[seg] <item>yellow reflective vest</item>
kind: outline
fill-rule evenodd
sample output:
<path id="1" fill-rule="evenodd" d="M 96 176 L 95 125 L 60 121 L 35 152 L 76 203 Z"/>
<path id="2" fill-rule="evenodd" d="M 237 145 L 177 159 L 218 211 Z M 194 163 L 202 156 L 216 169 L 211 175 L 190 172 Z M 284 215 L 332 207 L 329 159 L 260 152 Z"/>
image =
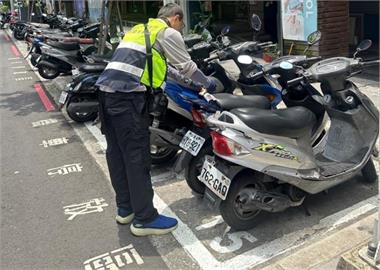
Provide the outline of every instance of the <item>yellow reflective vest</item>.
<path id="1" fill-rule="evenodd" d="M 144 31 L 144 24 L 135 25 L 128 33 L 126 33 L 122 41 L 117 48 L 110 63 L 106 67 L 104 71 L 99 78 L 96 85 L 106 87 L 113 91 L 122 92 L 132 92 L 143 84 L 147 86 L 150 86 L 147 64 L 146 45 Z M 158 19 L 149 19 L 147 25 L 150 35 L 150 41 L 152 49 L 152 86 L 156 89 L 161 87 L 166 79 L 167 65 L 165 57 L 162 55 L 153 47 L 158 33 L 168 27 L 166 23 Z"/>

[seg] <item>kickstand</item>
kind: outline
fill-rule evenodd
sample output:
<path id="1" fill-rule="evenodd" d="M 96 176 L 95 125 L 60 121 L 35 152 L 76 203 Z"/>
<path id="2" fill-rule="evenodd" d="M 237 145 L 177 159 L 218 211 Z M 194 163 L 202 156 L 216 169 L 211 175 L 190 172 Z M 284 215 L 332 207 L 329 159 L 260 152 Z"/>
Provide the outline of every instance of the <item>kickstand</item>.
<path id="1" fill-rule="evenodd" d="M 305 212 L 306 217 L 307 216 L 311 216 L 311 214 L 306 204 L 303 204 L 303 208 Z"/>

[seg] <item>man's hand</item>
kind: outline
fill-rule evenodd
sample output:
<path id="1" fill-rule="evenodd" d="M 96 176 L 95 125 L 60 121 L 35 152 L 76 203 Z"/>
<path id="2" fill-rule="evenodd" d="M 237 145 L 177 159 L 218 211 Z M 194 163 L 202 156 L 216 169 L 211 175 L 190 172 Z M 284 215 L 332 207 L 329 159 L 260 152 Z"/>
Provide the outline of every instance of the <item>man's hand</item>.
<path id="1" fill-rule="evenodd" d="M 200 91 L 199 90 L 199 95 L 202 96 L 203 96 L 207 93 L 207 89 L 203 87 L 202 87 Z"/>

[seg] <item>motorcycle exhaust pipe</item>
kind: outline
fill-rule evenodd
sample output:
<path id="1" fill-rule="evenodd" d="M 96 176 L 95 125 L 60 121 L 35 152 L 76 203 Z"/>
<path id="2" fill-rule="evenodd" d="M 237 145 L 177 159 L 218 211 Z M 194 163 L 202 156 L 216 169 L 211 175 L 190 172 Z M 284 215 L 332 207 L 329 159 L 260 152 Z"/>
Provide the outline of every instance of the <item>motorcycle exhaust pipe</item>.
<path id="1" fill-rule="evenodd" d="M 40 61 L 37 65 L 37 67 L 40 66 L 46 66 L 52 69 L 59 70 L 60 70 L 60 69 L 59 65 L 45 60 Z"/>
<path id="2" fill-rule="evenodd" d="M 72 102 L 67 105 L 67 111 L 69 111 L 71 113 L 87 113 L 98 112 L 99 105 L 98 101 L 86 101 L 82 102 Z"/>
<path id="3" fill-rule="evenodd" d="M 171 132 L 160 129 L 159 128 L 149 127 L 150 133 L 151 131 L 150 138 L 151 145 L 170 147 L 171 147 L 179 149 L 179 145 L 182 139 L 182 137 Z"/>
<path id="4" fill-rule="evenodd" d="M 304 198 L 296 202 L 291 200 L 287 195 L 279 193 L 259 190 L 252 188 L 244 188 L 240 193 L 241 206 L 243 210 L 249 211 L 253 211 L 259 209 L 269 212 L 280 212 L 290 207 L 298 206 L 302 204 L 304 200 Z"/>

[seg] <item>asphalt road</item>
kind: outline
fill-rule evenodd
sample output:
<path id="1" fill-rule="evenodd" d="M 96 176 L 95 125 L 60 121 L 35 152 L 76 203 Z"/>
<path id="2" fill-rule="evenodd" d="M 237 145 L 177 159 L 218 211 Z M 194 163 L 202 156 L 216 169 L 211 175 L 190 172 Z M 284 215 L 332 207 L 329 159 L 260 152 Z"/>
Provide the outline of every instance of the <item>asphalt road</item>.
<path id="1" fill-rule="evenodd" d="M 105 142 L 97 126 L 76 124 L 68 121 L 62 113 L 55 110 L 48 113 L 34 86 L 38 80 L 28 64 L 21 57 L 15 57 L 11 41 L 0 31 L 1 53 L 0 57 L 2 86 L 0 95 L 1 131 L 1 201 L 1 232 L 2 238 L 1 269 L 98 269 L 111 262 L 120 263 L 121 269 L 135 268 L 152 269 L 257 269 L 296 248 L 307 245 L 375 211 L 376 203 L 377 185 L 364 183 L 361 175 L 324 193 L 308 197 L 305 203 L 311 215 L 307 215 L 303 207 L 289 209 L 281 213 L 263 214 L 259 223 L 254 229 L 244 232 L 235 232 L 224 223 L 217 210 L 209 207 L 202 199 L 192 193 L 181 176 L 175 177 L 171 174 L 172 163 L 152 169 L 155 194 L 155 204 L 159 211 L 177 217 L 180 221 L 178 229 L 172 234 L 158 237 L 138 238 L 131 236 L 128 227 L 116 225 L 114 221 L 115 209 L 113 194 L 108 178 L 104 154 Z M 65 206 L 92 201 L 92 205 L 107 203 L 100 211 L 72 217 Z M 369 83 L 364 77 L 357 81 L 380 108 L 380 96 L 377 83 Z M 44 83 L 51 101 L 59 99 L 59 87 L 71 78 L 67 77 Z M 62 167 L 60 172 L 51 169 L 70 164 L 80 164 L 68 172 Z M 38 120 L 57 119 L 55 123 L 36 127 Z M 45 147 L 43 140 L 47 144 L 53 139 L 64 144 Z M 25 48 L 22 43 L 16 43 L 23 54 Z"/>

